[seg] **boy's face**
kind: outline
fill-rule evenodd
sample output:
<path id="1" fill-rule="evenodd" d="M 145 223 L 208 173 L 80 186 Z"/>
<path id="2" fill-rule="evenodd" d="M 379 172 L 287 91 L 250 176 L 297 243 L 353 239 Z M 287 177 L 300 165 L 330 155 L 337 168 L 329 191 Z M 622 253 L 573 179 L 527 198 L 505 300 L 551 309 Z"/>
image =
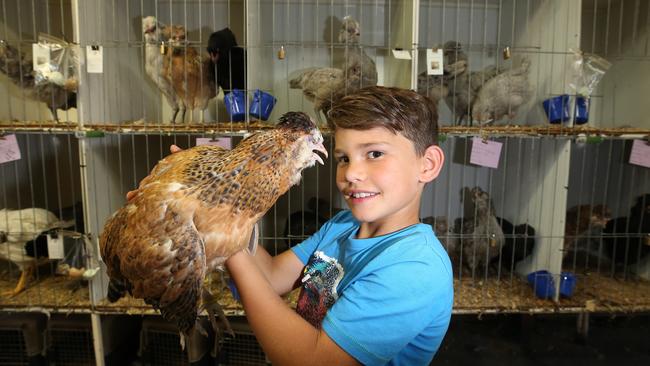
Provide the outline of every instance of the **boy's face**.
<path id="1" fill-rule="evenodd" d="M 363 224 L 372 225 L 376 236 L 389 233 L 419 222 L 420 195 L 427 178 L 423 179 L 423 168 L 428 164 L 425 157 L 418 157 L 412 142 L 400 134 L 394 134 L 381 126 L 365 131 L 337 128 L 335 134 L 335 148 L 334 155 L 337 162 L 337 184 L 354 216 Z"/>

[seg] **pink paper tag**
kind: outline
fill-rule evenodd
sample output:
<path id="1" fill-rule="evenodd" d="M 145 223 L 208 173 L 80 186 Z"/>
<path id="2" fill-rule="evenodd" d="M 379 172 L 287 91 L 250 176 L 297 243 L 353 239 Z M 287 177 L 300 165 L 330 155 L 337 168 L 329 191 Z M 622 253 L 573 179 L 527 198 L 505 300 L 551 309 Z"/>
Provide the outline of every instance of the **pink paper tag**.
<path id="1" fill-rule="evenodd" d="M 220 137 L 218 138 L 197 138 L 196 141 L 196 146 L 205 145 L 220 146 L 226 149 L 231 149 L 232 147 L 231 137 Z"/>
<path id="2" fill-rule="evenodd" d="M 643 140 L 634 140 L 631 151 L 629 163 L 633 164 L 638 165 L 645 167 L 650 167 L 650 143 Z"/>
<path id="3" fill-rule="evenodd" d="M 472 142 L 472 147 L 470 157 L 470 163 L 477 165 L 493 168 L 498 168 L 502 143 L 494 141 L 483 141 L 483 139 L 479 137 L 473 137 Z"/>
<path id="4" fill-rule="evenodd" d="M 20 149 L 17 142 L 15 134 L 5 135 L 7 136 L 0 137 L 0 163 L 3 163 L 22 159 L 21 158 Z"/>

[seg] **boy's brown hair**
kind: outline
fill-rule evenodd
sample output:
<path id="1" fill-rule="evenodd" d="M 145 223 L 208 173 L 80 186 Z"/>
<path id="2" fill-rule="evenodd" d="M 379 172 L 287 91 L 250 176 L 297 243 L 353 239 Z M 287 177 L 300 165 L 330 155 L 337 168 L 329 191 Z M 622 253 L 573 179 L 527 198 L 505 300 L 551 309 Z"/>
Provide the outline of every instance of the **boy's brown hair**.
<path id="1" fill-rule="evenodd" d="M 383 127 L 396 134 L 399 133 L 413 142 L 417 155 L 422 156 L 427 148 L 438 143 L 438 118 L 437 107 L 430 99 L 411 90 L 391 87 L 372 86 L 361 89 L 336 101 L 328 113 L 328 122 L 331 128 L 339 128 L 361 130 L 366 130 L 377 127 Z"/>

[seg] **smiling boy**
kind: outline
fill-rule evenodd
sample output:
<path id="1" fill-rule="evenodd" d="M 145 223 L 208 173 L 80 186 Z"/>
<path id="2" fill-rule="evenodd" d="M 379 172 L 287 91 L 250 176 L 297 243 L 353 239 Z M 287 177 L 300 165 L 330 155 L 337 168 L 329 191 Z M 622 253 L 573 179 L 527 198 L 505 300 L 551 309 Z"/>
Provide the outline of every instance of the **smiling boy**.
<path id="1" fill-rule="evenodd" d="M 369 87 L 347 96 L 335 103 L 328 114 L 335 131 L 334 155 L 337 161 L 336 183 L 349 208 L 325 223 L 318 232 L 291 250 L 273 257 L 261 248 L 252 256 L 245 252 L 236 253 L 225 263 L 237 287 L 251 327 L 270 360 L 277 365 L 334 365 L 355 364 L 428 365 L 439 347 L 448 327 L 453 300 L 452 270 L 448 256 L 429 226 L 419 223 L 419 206 L 424 186 L 437 177 L 444 163 L 444 154 L 437 144 L 437 113 L 435 105 L 428 99 L 412 91 L 394 88 Z M 279 297 L 298 286 L 302 287 L 295 313 Z"/>

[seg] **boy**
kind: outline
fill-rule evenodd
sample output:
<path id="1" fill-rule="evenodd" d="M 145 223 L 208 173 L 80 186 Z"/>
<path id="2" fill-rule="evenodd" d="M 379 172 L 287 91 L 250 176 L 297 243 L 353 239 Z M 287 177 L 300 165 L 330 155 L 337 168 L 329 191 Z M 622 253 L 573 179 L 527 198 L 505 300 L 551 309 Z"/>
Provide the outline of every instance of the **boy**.
<path id="1" fill-rule="evenodd" d="M 330 109 L 329 118 L 335 129 L 336 183 L 350 208 L 331 219 L 314 235 L 289 251 L 272 258 L 261 246 L 254 256 L 242 251 L 228 259 L 226 265 L 236 285 L 250 324 L 267 356 L 275 365 L 352 365 L 359 364 L 428 365 L 440 344 L 449 324 L 453 299 L 452 269 L 448 256 L 428 225 L 419 223 L 420 200 L 424 186 L 436 178 L 444 162 L 444 154 L 437 144 L 437 110 L 428 99 L 412 91 L 393 88 L 369 87 L 342 98 Z M 279 297 L 298 286 L 302 286 L 296 313 Z"/>

